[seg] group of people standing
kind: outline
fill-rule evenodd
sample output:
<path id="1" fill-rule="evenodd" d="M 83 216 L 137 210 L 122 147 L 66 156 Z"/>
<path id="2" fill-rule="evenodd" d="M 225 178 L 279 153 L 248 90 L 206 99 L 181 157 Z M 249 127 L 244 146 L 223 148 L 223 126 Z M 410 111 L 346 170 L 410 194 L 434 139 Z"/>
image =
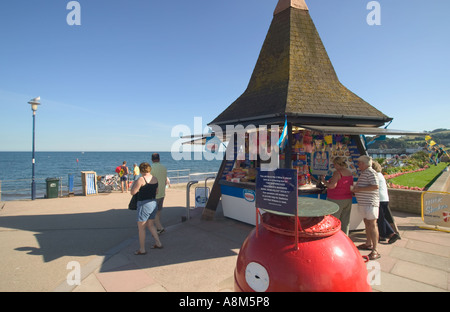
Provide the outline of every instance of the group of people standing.
<path id="1" fill-rule="evenodd" d="M 370 250 L 371 252 L 368 256 L 371 261 L 382 257 L 377 250 L 378 241 L 388 240 L 389 245 L 393 243 L 400 238 L 391 212 L 389 208 L 389 198 L 385 179 L 381 172 L 381 165 L 373 160 L 368 156 L 365 155 L 358 158 L 358 166 L 361 173 L 355 185 L 354 185 L 352 172 L 348 168 L 345 159 L 341 157 L 337 157 L 332 161 L 336 170 L 330 180 L 326 181 L 322 179 L 327 188 L 327 199 L 334 202 L 339 206 L 339 210 L 333 215 L 341 220 L 341 228 L 344 233 L 349 234 L 351 208 L 353 195 L 356 197 L 358 204 L 358 210 L 364 221 L 366 232 L 366 242 L 356 247 L 362 250 Z"/>
<path id="2" fill-rule="evenodd" d="M 130 171 L 127 166 L 127 162 L 123 161 L 122 165 L 116 168 L 116 172 L 118 173 L 120 179 L 121 185 L 121 192 L 128 192 L 129 185 L 128 180 L 130 173 Z M 140 174 L 140 170 L 137 164 L 135 162 L 133 169 L 133 181 L 137 180 L 138 179 Z"/>
<path id="3" fill-rule="evenodd" d="M 160 156 L 157 152 L 152 155 L 152 162 L 151 166 L 148 162 L 143 162 L 138 166 L 134 163 L 133 174 L 134 181 L 129 192 L 132 195 L 138 194 L 137 209 L 137 222 L 139 238 L 139 248 L 134 255 L 146 255 L 145 240 L 147 227 L 156 242 L 151 248 L 158 249 L 164 248 L 159 238 L 159 234 L 163 233 L 165 230 L 161 222 L 161 215 L 165 194 L 166 185 L 168 185 L 167 168 L 160 163 Z M 126 165 L 126 161 L 123 161 L 124 173 L 121 177 L 122 187 L 122 191 L 128 192 L 128 184 L 127 179 L 129 171 Z"/>

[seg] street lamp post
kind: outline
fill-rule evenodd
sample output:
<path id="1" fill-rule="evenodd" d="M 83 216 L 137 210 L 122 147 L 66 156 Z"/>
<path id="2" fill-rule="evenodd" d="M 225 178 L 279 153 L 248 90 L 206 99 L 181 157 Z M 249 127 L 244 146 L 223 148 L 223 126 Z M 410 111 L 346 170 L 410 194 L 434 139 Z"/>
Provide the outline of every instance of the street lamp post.
<path id="1" fill-rule="evenodd" d="M 33 126 L 32 147 L 32 174 L 31 193 L 31 199 L 35 201 L 36 195 L 35 172 L 35 118 L 38 105 L 40 105 L 40 96 L 29 101 L 28 104 L 30 104 L 33 112 Z"/>

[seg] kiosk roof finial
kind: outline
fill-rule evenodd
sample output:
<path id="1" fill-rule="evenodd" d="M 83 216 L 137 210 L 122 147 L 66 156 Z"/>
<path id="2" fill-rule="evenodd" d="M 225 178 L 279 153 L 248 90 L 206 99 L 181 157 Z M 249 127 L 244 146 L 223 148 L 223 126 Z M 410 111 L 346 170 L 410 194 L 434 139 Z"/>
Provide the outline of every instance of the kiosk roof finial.
<path id="1" fill-rule="evenodd" d="M 309 10 L 304 0 L 279 0 L 278 4 L 274 12 L 274 16 L 275 15 L 291 7 L 308 11 Z"/>

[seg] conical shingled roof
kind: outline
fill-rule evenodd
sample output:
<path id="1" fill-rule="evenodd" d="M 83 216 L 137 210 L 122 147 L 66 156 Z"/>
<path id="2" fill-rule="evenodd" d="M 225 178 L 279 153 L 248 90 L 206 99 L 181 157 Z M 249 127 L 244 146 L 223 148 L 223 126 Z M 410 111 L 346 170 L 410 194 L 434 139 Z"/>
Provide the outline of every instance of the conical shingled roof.
<path id="1" fill-rule="evenodd" d="M 308 8 L 303 0 L 280 0 L 275 10 L 273 19 L 249 83 L 244 93 L 224 111 L 210 123 L 223 126 L 227 124 L 259 124 L 282 123 L 286 114 L 288 120 L 299 124 L 338 125 L 355 126 L 353 125 L 380 126 L 393 119 L 387 116 L 353 93 L 340 83 L 315 26 L 309 14 Z"/>

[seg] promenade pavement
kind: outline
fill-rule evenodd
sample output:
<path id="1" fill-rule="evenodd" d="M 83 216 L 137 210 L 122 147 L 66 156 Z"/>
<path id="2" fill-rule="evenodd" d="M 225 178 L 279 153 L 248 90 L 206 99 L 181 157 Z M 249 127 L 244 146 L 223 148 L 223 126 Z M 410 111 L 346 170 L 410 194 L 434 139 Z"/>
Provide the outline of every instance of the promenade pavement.
<path id="1" fill-rule="evenodd" d="M 135 256 L 134 251 L 138 249 L 138 244 L 135 212 L 127 209 L 130 194 L 114 193 L 94 196 L 7 202 L 0 202 L 0 246 L 2 253 L 0 260 L 0 291 L 35 291 L 114 292 L 118 291 L 137 292 L 220 292 L 233 291 L 233 274 L 240 247 L 254 226 L 225 218 L 219 206 L 213 221 L 202 220 L 200 209 L 191 210 L 191 219 L 181 223 L 182 216 L 186 216 L 186 191 L 182 188 L 168 189 L 163 214 L 163 222 L 167 230 L 160 236 L 164 249 L 149 249 L 153 242 L 149 232 L 147 238 L 147 255 Z M 379 267 L 382 273 L 374 281 L 373 290 L 384 292 L 433 292 L 450 291 L 450 233 L 419 228 L 423 223 L 420 216 L 394 212 L 396 220 L 402 239 L 391 245 L 380 243 L 379 248 L 382 257 L 368 266 L 370 272 Z M 364 231 L 350 233 L 350 237 L 357 245 L 365 240 Z M 71 285 L 77 276 L 80 272 L 80 285 Z M 367 251 L 360 251 L 364 256 Z"/>

